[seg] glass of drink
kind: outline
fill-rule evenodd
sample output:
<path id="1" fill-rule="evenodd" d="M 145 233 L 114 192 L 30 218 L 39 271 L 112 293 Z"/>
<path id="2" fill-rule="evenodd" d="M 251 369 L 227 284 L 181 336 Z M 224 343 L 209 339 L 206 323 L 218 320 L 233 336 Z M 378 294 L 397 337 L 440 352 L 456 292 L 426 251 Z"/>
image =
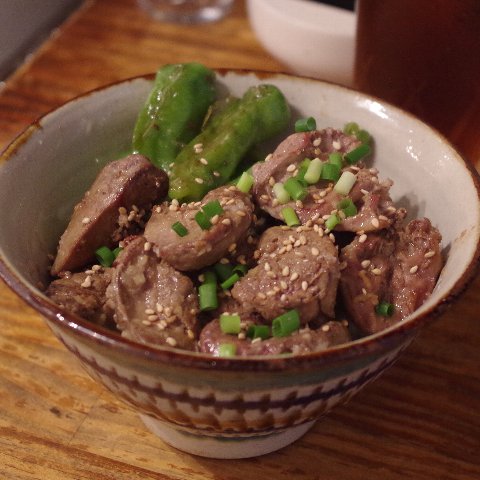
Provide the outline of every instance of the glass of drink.
<path id="1" fill-rule="evenodd" d="M 155 20 L 177 23 L 193 24 L 211 22 L 220 20 L 229 13 L 233 4 L 234 0 L 137 0 L 140 7 L 150 13 Z"/>
<path id="2" fill-rule="evenodd" d="M 357 0 L 356 8 L 358 17 L 354 80 L 356 88 L 379 97 L 410 111 L 442 132 L 459 150 L 469 160 L 480 170 L 480 0 Z"/>

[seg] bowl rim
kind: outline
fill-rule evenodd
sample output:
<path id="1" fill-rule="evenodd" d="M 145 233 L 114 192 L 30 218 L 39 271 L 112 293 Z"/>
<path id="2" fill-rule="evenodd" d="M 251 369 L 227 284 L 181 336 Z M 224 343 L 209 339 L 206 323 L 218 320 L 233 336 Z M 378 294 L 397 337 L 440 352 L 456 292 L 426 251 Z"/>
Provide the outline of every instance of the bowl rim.
<path id="1" fill-rule="evenodd" d="M 480 235 L 474 253 L 469 263 L 454 284 L 438 302 L 422 312 L 377 333 L 325 350 L 306 354 L 289 356 L 215 357 L 210 354 L 177 349 L 170 347 L 153 347 L 132 341 L 111 330 L 93 323 L 67 311 L 53 302 L 36 288 L 23 279 L 8 262 L 0 248 L 0 277 L 10 289 L 26 303 L 43 316 L 51 328 L 54 325 L 79 337 L 85 342 L 91 342 L 111 348 L 118 353 L 123 352 L 138 359 L 159 363 L 163 362 L 200 369 L 215 369 L 221 371 L 287 371 L 313 365 L 318 366 L 335 363 L 347 363 L 368 355 L 379 355 L 405 342 L 405 337 L 413 337 L 421 327 L 431 322 L 460 297 L 475 277 L 480 265 Z M 254 75 L 260 80 L 271 78 L 294 79 L 328 85 L 336 89 L 345 90 L 368 99 L 372 99 L 401 114 L 428 127 L 446 144 L 456 153 L 469 174 L 480 204 L 480 176 L 473 166 L 456 150 L 448 139 L 436 129 L 407 111 L 373 95 L 362 93 L 354 88 L 341 85 L 333 82 L 300 75 L 254 69 L 234 68 L 212 68 L 220 78 L 229 74 L 242 75 Z M 68 107 L 80 100 L 119 85 L 141 80 L 153 80 L 156 73 L 148 73 L 111 82 L 75 96 L 38 117 L 19 133 L 0 153 L 0 167 L 13 156 L 37 129 L 41 129 L 41 123 L 57 110 Z"/>

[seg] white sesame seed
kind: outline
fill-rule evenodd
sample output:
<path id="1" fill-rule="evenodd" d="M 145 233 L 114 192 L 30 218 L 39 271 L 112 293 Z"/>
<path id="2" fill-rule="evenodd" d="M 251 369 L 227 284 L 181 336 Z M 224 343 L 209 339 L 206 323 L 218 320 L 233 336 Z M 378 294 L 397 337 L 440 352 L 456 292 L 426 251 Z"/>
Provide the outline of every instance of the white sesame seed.
<path id="1" fill-rule="evenodd" d="M 154 322 L 154 321 L 158 320 L 158 316 L 154 314 L 150 315 L 147 316 L 149 317 L 147 317 L 150 322 Z"/>
<path id="2" fill-rule="evenodd" d="M 372 274 L 376 275 L 380 275 L 382 272 L 381 273 L 381 269 L 378 268 L 374 268 L 371 270 Z"/>
<path id="3" fill-rule="evenodd" d="M 321 143 L 322 140 L 321 137 L 319 137 L 315 139 L 312 143 L 314 147 L 319 147 Z"/>
<path id="4" fill-rule="evenodd" d="M 308 285 L 307 281 L 302 281 L 301 286 L 302 290 L 305 291 L 308 289 Z"/>
<path id="5" fill-rule="evenodd" d="M 155 314 L 155 311 L 154 310 L 150 308 L 146 308 L 145 310 L 145 314 L 147 315 L 151 315 Z"/>
<path id="6" fill-rule="evenodd" d="M 269 263 L 267 261 L 264 265 L 264 270 L 266 271 L 270 271 L 271 269 L 271 267 Z"/>
<path id="7" fill-rule="evenodd" d="M 286 171 L 287 169 L 287 172 L 292 172 L 296 169 L 296 165 L 295 164 L 291 164 L 287 167 Z"/>
<path id="8" fill-rule="evenodd" d="M 409 271 L 411 274 L 415 274 L 418 270 L 418 265 L 414 265 L 416 266 L 411 267 Z"/>
<path id="9" fill-rule="evenodd" d="M 384 215 L 380 215 L 378 216 L 379 220 L 386 221 L 388 221 L 388 217 L 387 217 Z"/>
<path id="10" fill-rule="evenodd" d="M 271 160 L 271 159 L 273 156 L 272 152 L 271 154 L 270 152 L 265 158 L 265 160 L 266 162 L 270 160 Z"/>
<path id="11" fill-rule="evenodd" d="M 152 323 L 148 320 L 142 320 L 141 324 L 142 322 L 142 324 L 147 326 L 151 326 Z"/>
<path id="12" fill-rule="evenodd" d="M 432 250 L 427 252 L 424 254 L 425 259 L 426 258 L 430 258 L 434 256 L 435 255 L 435 251 Z"/>
<path id="13" fill-rule="evenodd" d="M 197 178 L 199 177 L 195 178 L 195 182 L 199 184 L 203 184 L 204 182 L 205 181 L 201 178 Z"/>
<path id="14" fill-rule="evenodd" d="M 378 218 L 374 217 L 373 219 L 372 217 L 371 223 L 374 228 L 379 228 L 379 222 Z"/>
<path id="15" fill-rule="evenodd" d="M 223 225 L 227 225 L 227 226 L 231 224 L 231 220 L 228 218 L 223 219 L 221 222 Z"/>
<path id="16" fill-rule="evenodd" d="M 363 295 L 367 295 L 367 290 L 364 288 L 362 288 L 362 291 Z"/>
<path id="17" fill-rule="evenodd" d="M 296 272 L 293 272 L 291 276 L 290 277 L 290 281 L 292 281 L 296 280 L 299 276 L 300 275 Z"/>
<path id="18" fill-rule="evenodd" d="M 365 259 L 367 260 L 363 260 L 361 263 L 362 268 L 366 269 L 367 268 L 370 266 L 371 262 L 369 259 Z"/>
<path id="19" fill-rule="evenodd" d="M 201 153 L 203 150 L 203 145 L 202 143 L 198 143 L 193 146 L 195 153 Z"/>
<path id="20" fill-rule="evenodd" d="M 288 288 L 288 284 L 286 282 L 282 280 L 280 283 L 280 285 L 281 289 L 286 290 Z"/>
<path id="21" fill-rule="evenodd" d="M 208 160 L 203 157 L 202 156 L 199 160 L 201 164 L 202 163 L 204 165 L 208 165 Z"/>
<path id="22" fill-rule="evenodd" d="M 290 270 L 289 266 L 285 266 L 282 270 L 282 275 L 285 276 L 285 277 L 290 275 Z"/>
<path id="23" fill-rule="evenodd" d="M 363 243 L 367 240 L 367 236 L 366 234 L 362 234 L 361 236 L 360 234 L 359 240 L 358 238 L 359 243 Z"/>
<path id="24" fill-rule="evenodd" d="M 173 347 L 175 347 L 177 345 L 177 341 L 172 337 L 167 337 L 165 341 L 166 341 L 167 344 Z"/>
<path id="25" fill-rule="evenodd" d="M 244 217 L 246 216 L 246 213 L 242 210 L 237 210 L 236 213 L 237 216 Z"/>
<path id="26" fill-rule="evenodd" d="M 144 251 L 150 251 L 152 247 L 152 244 L 149 242 L 145 242 L 143 247 Z"/>
<path id="27" fill-rule="evenodd" d="M 275 184 L 276 183 L 274 178 L 271 176 L 269 179 L 269 185 L 273 187 Z"/>
<path id="28" fill-rule="evenodd" d="M 312 255 L 317 256 L 321 253 L 320 252 L 318 248 L 314 247 L 312 247 L 311 250 Z"/>
<path id="29" fill-rule="evenodd" d="M 221 174 L 217 171 L 214 171 L 212 172 L 213 176 L 218 177 L 220 177 Z"/>
<path id="30" fill-rule="evenodd" d="M 81 287 L 86 288 L 87 288 L 91 287 L 92 283 L 92 278 L 89 274 L 85 279 L 81 285 Z"/>
<path id="31" fill-rule="evenodd" d="M 341 143 L 338 141 L 333 141 L 332 144 L 333 148 L 337 150 L 339 150 L 341 147 Z"/>
<path id="32" fill-rule="evenodd" d="M 285 302 L 287 300 L 287 296 L 286 294 L 282 294 L 280 297 L 280 301 Z"/>
<path id="33" fill-rule="evenodd" d="M 82 224 L 87 224 L 91 222 L 91 219 L 88 217 L 84 217 L 82 220 Z"/>
<path id="34" fill-rule="evenodd" d="M 162 313 L 163 311 L 163 307 L 160 303 L 156 303 L 156 310 L 158 313 Z"/>
<path id="35" fill-rule="evenodd" d="M 327 332 L 330 330 L 330 326 L 328 325 L 324 325 L 321 327 L 322 331 Z"/>
<path id="36" fill-rule="evenodd" d="M 256 296 L 258 297 L 256 298 L 262 299 L 266 299 L 266 295 L 262 292 L 258 292 Z"/>

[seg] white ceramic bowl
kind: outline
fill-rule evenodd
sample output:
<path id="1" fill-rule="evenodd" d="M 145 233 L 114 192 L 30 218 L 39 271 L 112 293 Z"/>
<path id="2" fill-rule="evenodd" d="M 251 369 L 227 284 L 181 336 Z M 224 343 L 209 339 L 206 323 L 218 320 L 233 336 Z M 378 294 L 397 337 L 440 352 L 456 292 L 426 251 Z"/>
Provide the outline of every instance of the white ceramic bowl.
<path id="1" fill-rule="evenodd" d="M 298 74 L 335 82 L 348 86 L 352 85 L 355 43 L 356 15 L 351 11 L 308 0 L 247 0 L 247 9 L 251 25 L 259 41 L 267 51 L 281 62 L 292 72 Z"/>
<path id="2" fill-rule="evenodd" d="M 383 176 L 396 180 L 392 192 L 394 200 L 412 206 L 415 216 L 428 216 L 441 232 L 446 263 L 435 291 L 420 309 L 403 322 L 381 333 L 322 352 L 295 357 L 249 358 L 221 358 L 168 348 L 155 349 L 132 342 L 61 309 L 43 295 L 38 285 L 47 283 L 47 254 L 55 251 L 59 236 L 65 227 L 72 209 L 104 163 L 129 149 L 132 129 L 138 112 L 152 85 L 152 77 L 131 79 L 79 97 L 43 117 L 24 132 L 1 154 L 0 161 L 0 275 L 13 290 L 42 314 L 55 334 L 77 357 L 91 375 L 137 410 L 147 426 L 167 442 L 182 450 L 200 455 L 222 458 L 236 458 L 260 455 L 283 447 L 304 434 L 322 414 L 348 399 L 392 364 L 423 326 L 459 295 L 471 279 L 479 257 L 480 214 L 478 177 L 443 137 L 415 118 L 374 98 L 328 83 L 276 74 L 218 71 L 217 76 L 219 90 L 241 95 L 249 85 L 269 82 L 281 88 L 293 108 L 294 117 L 313 115 L 319 127 L 342 127 L 346 121 L 356 121 L 376 138 L 374 162 Z"/>

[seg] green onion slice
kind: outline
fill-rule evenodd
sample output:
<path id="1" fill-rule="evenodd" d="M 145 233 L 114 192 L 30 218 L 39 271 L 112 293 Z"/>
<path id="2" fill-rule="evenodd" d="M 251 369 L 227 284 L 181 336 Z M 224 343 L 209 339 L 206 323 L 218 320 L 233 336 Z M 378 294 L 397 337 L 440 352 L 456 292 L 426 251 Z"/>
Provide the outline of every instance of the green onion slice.
<path id="1" fill-rule="evenodd" d="M 350 135 L 356 135 L 360 129 L 358 123 L 352 121 L 345 124 L 343 130 L 345 134 Z"/>
<path id="2" fill-rule="evenodd" d="M 217 284 L 212 282 L 204 283 L 198 287 L 198 294 L 200 310 L 203 311 L 209 311 L 218 308 Z"/>
<path id="3" fill-rule="evenodd" d="M 173 223 L 171 227 L 174 232 L 181 237 L 183 237 L 187 235 L 188 234 L 188 230 L 180 221 L 176 221 L 178 222 Z"/>
<path id="4" fill-rule="evenodd" d="M 207 230 L 211 228 L 212 224 L 207 216 L 203 211 L 200 211 L 195 214 L 195 220 L 202 230 Z"/>
<path id="5" fill-rule="evenodd" d="M 216 284 L 217 282 L 217 276 L 215 272 L 211 270 L 207 270 L 203 272 L 203 280 L 202 282 L 203 284 L 212 283 Z"/>
<path id="6" fill-rule="evenodd" d="M 222 282 L 226 280 L 234 273 L 233 270 L 233 266 L 229 263 L 218 263 L 213 266 L 214 270 Z"/>
<path id="7" fill-rule="evenodd" d="M 366 144 L 370 143 L 371 139 L 371 136 L 369 132 L 365 130 L 361 129 L 356 133 L 356 135 L 357 139 Z"/>
<path id="8" fill-rule="evenodd" d="M 340 219 L 337 214 L 332 214 L 326 219 L 325 223 L 325 227 L 330 231 L 332 230 L 340 223 Z"/>
<path id="9" fill-rule="evenodd" d="M 213 200 L 205 204 L 202 208 L 202 210 L 208 219 L 212 218 L 216 215 L 220 215 L 225 212 L 224 211 L 219 201 L 220 200 Z"/>
<path id="10" fill-rule="evenodd" d="M 226 290 L 227 289 L 231 288 L 240 278 L 240 275 L 237 273 L 233 273 L 232 275 L 220 284 L 222 289 Z"/>
<path id="11" fill-rule="evenodd" d="M 241 329 L 241 319 L 239 315 L 233 314 L 222 314 L 220 317 L 220 328 L 223 333 L 230 334 L 236 334 L 240 333 Z"/>
<path id="12" fill-rule="evenodd" d="M 356 215 L 357 213 L 357 209 L 351 198 L 345 198 L 340 201 L 337 206 L 339 210 L 343 211 L 346 217 L 350 217 Z"/>
<path id="13" fill-rule="evenodd" d="M 237 273 L 241 276 L 243 276 L 247 273 L 248 269 L 247 265 L 241 264 L 239 264 L 234 267 L 233 268 L 232 273 Z"/>
<path id="14" fill-rule="evenodd" d="M 321 175 L 321 179 L 326 180 L 333 181 L 335 182 L 340 178 L 341 170 L 337 165 L 330 163 L 326 163 L 322 165 Z"/>
<path id="15" fill-rule="evenodd" d="M 375 310 L 376 313 L 381 316 L 388 317 L 392 316 L 394 312 L 394 305 L 390 303 L 383 301 L 376 305 Z"/>
<path id="16" fill-rule="evenodd" d="M 291 198 L 288 192 L 285 188 L 283 183 L 277 182 L 279 183 L 274 184 L 273 188 L 273 192 L 276 198 L 280 204 L 284 204 L 288 202 Z"/>
<path id="17" fill-rule="evenodd" d="M 114 255 L 115 260 L 117 258 L 120 253 L 123 249 L 121 247 L 117 247 L 112 251 Z"/>
<path id="18" fill-rule="evenodd" d="M 305 175 L 307 171 L 311 161 L 309 158 L 306 158 L 299 164 L 298 168 L 298 172 L 294 178 L 303 185 L 307 187 L 307 182 L 305 179 Z"/>
<path id="19" fill-rule="evenodd" d="M 236 185 L 237 188 L 244 193 L 248 193 L 253 185 L 254 181 L 254 177 L 249 173 L 246 171 L 244 172 L 243 172 L 238 181 Z"/>
<path id="20" fill-rule="evenodd" d="M 287 336 L 299 329 L 300 325 L 300 317 L 298 311 L 295 309 L 293 309 L 273 319 L 272 324 L 272 332 L 273 336 L 278 337 L 282 337 Z"/>
<path id="21" fill-rule="evenodd" d="M 236 345 L 231 343 L 223 343 L 218 345 L 218 356 L 221 357 L 230 357 L 235 356 L 236 352 Z"/>
<path id="22" fill-rule="evenodd" d="M 367 156 L 371 153 L 371 147 L 367 144 L 365 143 L 360 145 L 351 151 L 347 153 L 344 154 L 344 158 L 347 163 L 350 164 L 354 164 L 361 160 L 363 158 Z"/>
<path id="23" fill-rule="evenodd" d="M 253 339 L 257 338 L 261 338 L 263 340 L 267 339 L 271 337 L 271 328 L 267 325 L 252 325 L 248 328 L 247 333 L 247 337 Z"/>
<path id="24" fill-rule="evenodd" d="M 308 192 L 304 186 L 294 177 L 289 177 L 285 182 L 283 186 L 293 200 L 300 200 L 304 199 Z"/>
<path id="25" fill-rule="evenodd" d="M 333 188 L 337 193 L 344 195 L 348 195 L 353 187 L 356 181 L 357 177 L 353 172 L 349 171 L 344 171 L 338 180 Z"/>
<path id="26" fill-rule="evenodd" d="M 300 221 L 295 211 L 292 207 L 286 207 L 281 210 L 281 214 L 285 222 L 288 226 L 293 226 L 300 225 Z"/>
<path id="27" fill-rule="evenodd" d="M 113 263 L 115 259 L 115 256 L 111 249 L 106 246 L 102 246 L 95 251 L 95 255 L 100 265 L 104 267 L 110 267 Z"/>
<path id="28" fill-rule="evenodd" d="M 294 128 L 297 133 L 301 132 L 305 132 L 312 131 L 316 129 L 316 122 L 315 118 L 311 117 L 306 117 L 308 118 L 303 118 L 299 119 L 295 122 L 295 126 Z"/>
<path id="29" fill-rule="evenodd" d="M 341 169 L 343 166 L 343 161 L 342 154 L 339 152 L 334 152 L 330 154 L 328 158 L 328 163 L 330 163 L 336 165 Z"/>
<path id="30" fill-rule="evenodd" d="M 309 184 L 313 184 L 317 183 L 320 179 L 323 166 L 323 162 L 318 158 L 314 158 L 309 164 L 306 172 L 304 176 L 305 181 Z"/>

